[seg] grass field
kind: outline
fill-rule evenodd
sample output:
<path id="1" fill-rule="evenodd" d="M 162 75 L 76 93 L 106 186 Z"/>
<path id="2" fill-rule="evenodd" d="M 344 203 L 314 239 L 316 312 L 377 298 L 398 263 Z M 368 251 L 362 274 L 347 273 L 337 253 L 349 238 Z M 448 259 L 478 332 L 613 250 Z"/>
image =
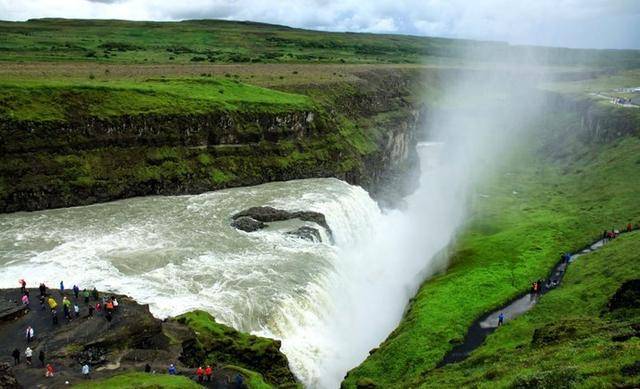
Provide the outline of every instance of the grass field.
<path id="1" fill-rule="evenodd" d="M 350 387 L 371 381 L 383 387 L 401 387 L 431 370 L 454 344 L 461 341 L 471 323 L 478 317 L 528 289 L 531 281 L 543 278 L 558 259 L 561 252 L 578 249 L 596 238 L 607 228 L 621 228 L 629 222 L 640 222 L 640 211 L 637 198 L 640 191 L 640 178 L 637 173 L 640 162 L 640 141 L 635 135 L 619 139 L 610 144 L 584 143 L 569 135 L 560 133 L 578 129 L 577 116 L 564 117 L 552 116 L 547 121 L 546 135 L 530 141 L 537 149 L 536 153 L 521 151 L 502 173 L 480 187 L 474 200 L 474 211 L 462 236 L 458 238 L 448 271 L 425 282 L 418 292 L 399 326 L 380 347 L 362 365 L 351 371 L 345 385 Z M 558 138 L 547 138 L 552 133 Z"/>
<path id="2" fill-rule="evenodd" d="M 640 318 L 640 309 L 621 309 L 611 312 L 608 307 L 609 300 L 625 281 L 640 278 L 640 267 L 637 262 L 640 249 L 640 233 L 636 232 L 613 241 L 599 251 L 580 258 L 570 267 L 560 288 L 544 296 L 532 311 L 500 328 L 467 361 L 430 372 L 413 382 L 411 386 L 432 387 L 460 387 L 473 386 L 490 388 L 507 387 L 640 387 L 637 363 L 640 358 L 640 338 L 632 336 Z"/>
<path id="3" fill-rule="evenodd" d="M 179 376 L 172 376 L 165 374 L 127 373 L 114 376 L 107 379 L 93 380 L 74 385 L 75 388 L 98 389 L 188 389 L 203 388 L 187 377 Z"/>
<path id="4" fill-rule="evenodd" d="M 533 55 L 541 61 L 558 65 L 585 65 L 629 68 L 640 64 L 636 53 L 629 50 L 614 50 L 604 51 L 533 47 L 516 47 L 500 42 L 485 42 L 414 36 L 320 32 L 259 23 L 215 20 L 194 20 L 178 22 L 140 22 L 109 20 L 36 19 L 25 22 L 0 22 L 0 33 L 4 37 L 0 44 L 0 61 L 87 61 L 103 63 L 313 63 L 426 63 L 454 65 L 462 63 L 461 59 L 469 54 L 480 60 L 499 58 L 506 60 L 516 60 Z"/>

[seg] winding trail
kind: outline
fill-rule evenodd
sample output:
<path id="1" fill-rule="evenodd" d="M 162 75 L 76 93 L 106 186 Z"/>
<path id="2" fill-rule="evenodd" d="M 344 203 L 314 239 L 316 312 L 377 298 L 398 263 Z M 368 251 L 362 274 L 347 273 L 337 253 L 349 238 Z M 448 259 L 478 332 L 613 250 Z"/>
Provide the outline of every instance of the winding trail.
<path id="1" fill-rule="evenodd" d="M 567 268 L 570 263 L 574 262 L 577 258 L 590 253 L 602 247 L 608 241 L 604 239 L 599 239 L 574 253 L 570 253 L 570 258 L 568 262 L 561 260 L 555 265 L 546 281 L 542 287 L 540 292 L 536 294 L 530 292 L 519 296 L 511 300 L 501 307 L 489 313 L 482 316 L 471 325 L 462 343 L 457 345 L 446 354 L 436 367 L 439 368 L 454 363 L 460 362 L 467 358 L 471 352 L 483 344 L 486 337 L 498 328 L 498 317 L 502 312 L 505 317 L 505 322 L 512 320 L 532 309 L 542 295 L 556 288 L 561 283 Z"/>

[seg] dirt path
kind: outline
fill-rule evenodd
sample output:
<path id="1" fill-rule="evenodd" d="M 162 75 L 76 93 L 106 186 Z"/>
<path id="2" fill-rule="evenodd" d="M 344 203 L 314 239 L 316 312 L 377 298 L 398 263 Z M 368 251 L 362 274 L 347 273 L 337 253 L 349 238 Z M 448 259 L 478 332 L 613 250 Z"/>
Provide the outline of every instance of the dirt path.
<path id="1" fill-rule="evenodd" d="M 564 275 L 569 264 L 573 262 L 580 257 L 601 248 L 606 242 L 604 239 L 600 239 L 580 250 L 574 253 L 570 253 L 571 257 L 568 262 L 561 261 L 557 263 L 538 294 L 527 293 L 511 300 L 500 308 L 482 316 L 473 323 L 469 329 L 462 344 L 457 345 L 447 353 L 437 366 L 438 368 L 453 363 L 459 362 L 467 358 L 471 352 L 483 344 L 487 336 L 497 329 L 498 325 L 498 318 L 500 313 L 504 314 L 505 322 L 512 320 L 532 309 L 538 301 L 541 296 L 556 288 L 562 281 Z"/>

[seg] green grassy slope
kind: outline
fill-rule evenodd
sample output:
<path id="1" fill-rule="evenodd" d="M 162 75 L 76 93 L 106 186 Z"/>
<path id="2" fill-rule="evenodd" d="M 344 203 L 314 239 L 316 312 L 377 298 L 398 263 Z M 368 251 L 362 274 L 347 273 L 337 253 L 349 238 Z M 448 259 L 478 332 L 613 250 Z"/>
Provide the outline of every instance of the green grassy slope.
<path id="1" fill-rule="evenodd" d="M 114 376 L 107 379 L 94 380 L 74 385 L 74 388 L 99 389 L 110 389 L 114 388 L 123 389 L 195 389 L 203 387 L 186 377 L 178 376 L 172 376 L 165 374 L 127 373 Z"/>
<path id="2" fill-rule="evenodd" d="M 153 79 L 142 80 L 75 81 L 65 80 L 10 80 L 0 81 L 0 120 L 23 121 L 73 120 L 80 116 L 90 117 L 98 119 L 130 115 L 155 114 L 201 114 L 218 111 L 269 112 L 283 112 L 299 110 L 311 110 L 315 107 L 308 97 L 259 87 L 239 82 L 230 78 L 205 77 L 195 78 Z"/>
<path id="3" fill-rule="evenodd" d="M 634 232 L 610 243 L 599 251 L 580 258 L 570 267 L 560 288 L 544 296 L 532 311 L 500 328 L 487 339 L 486 343 L 463 362 L 429 372 L 414 382 L 411 386 L 434 387 L 455 387 L 474 386 L 491 388 L 502 387 L 640 387 L 639 368 L 632 365 L 640 360 L 640 339 L 633 335 L 640 321 L 640 309 L 621 309 L 610 312 L 607 304 L 618 288 L 626 281 L 640 278 L 640 267 L 638 263 L 640 248 L 640 233 Z"/>
<path id="4" fill-rule="evenodd" d="M 593 141 L 581 142 L 575 134 L 580 127 L 579 117 L 571 113 L 550 115 L 542 126 L 546 129 L 530 142 L 536 149 L 535 153 L 520 152 L 502 173 L 478 189 L 473 212 L 464 233 L 456 243 L 450 266 L 446 273 L 434 277 L 423 284 L 399 326 L 377 350 L 363 364 L 351 371 L 343 385 L 350 387 L 371 381 L 382 386 L 401 386 L 433 368 L 449 349 L 463 338 L 469 325 L 479 316 L 527 289 L 531 281 L 544 277 L 563 251 L 578 249 L 599 236 L 603 229 L 615 226 L 620 228 L 628 222 L 640 222 L 638 195 L 640 191 L 640 177 L 637 173 L 640 163 L 640 139 L 634 136 L 623 137 L 608 144 Z"/>

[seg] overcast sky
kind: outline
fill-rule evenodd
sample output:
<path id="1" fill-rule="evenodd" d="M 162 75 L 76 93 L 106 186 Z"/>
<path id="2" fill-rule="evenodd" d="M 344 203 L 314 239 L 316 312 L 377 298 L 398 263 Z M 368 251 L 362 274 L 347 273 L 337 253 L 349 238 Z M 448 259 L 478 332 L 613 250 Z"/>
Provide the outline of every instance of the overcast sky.
<path id="1" fill-rule="evenodd" d="M 507 41 L 511 43 L 596 48 L 640 48 L 640 0 L 341 0 L 151 0 L 0 0 L 0 20 L 23 20 L 42 17 L 89 18 L 111 18 L 141 20 L 178 20 L 200 18 L 209 18 L 258 21 L 319 30 L 394 33 Z"/>

